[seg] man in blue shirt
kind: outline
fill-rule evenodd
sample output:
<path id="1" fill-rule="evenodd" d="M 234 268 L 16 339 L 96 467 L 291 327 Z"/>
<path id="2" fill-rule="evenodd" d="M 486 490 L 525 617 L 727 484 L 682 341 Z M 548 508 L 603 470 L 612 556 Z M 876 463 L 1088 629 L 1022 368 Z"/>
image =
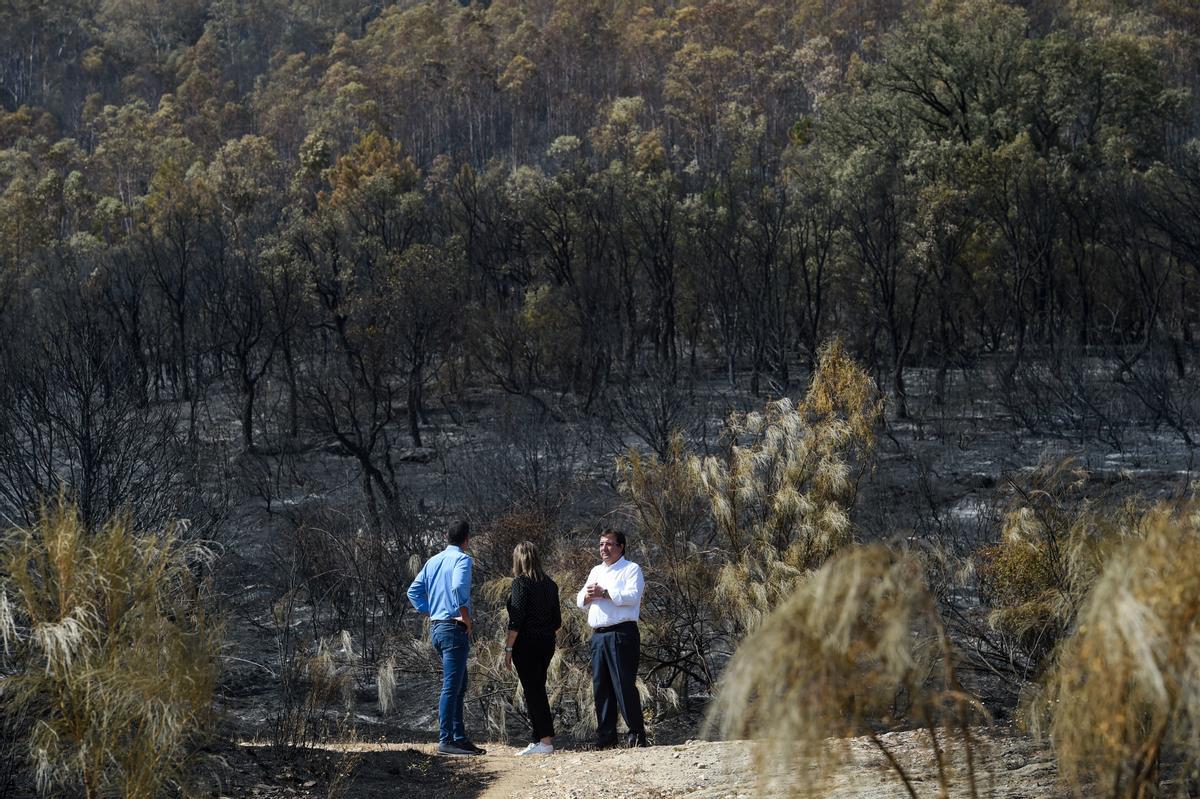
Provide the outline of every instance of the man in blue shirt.
<path id="1" fill-rule="evenodd" d="M 463 717 L 464 701 L 467 683 L 467 664 L 471 626 L 471 598 L 472 559 L 468 554 L 470 532 L 467 522 L 459 520 L 453 523 L 447 533 L 447 548 L 428 560 L 408 589 L 407 595 L 414 608 L 431 619 L 431 642 L 442 658 L 443 680 L 439 703 L 439 753 L 457 755 L 483 755 L 486 751 L 471 742 L 466 736 Z"/>

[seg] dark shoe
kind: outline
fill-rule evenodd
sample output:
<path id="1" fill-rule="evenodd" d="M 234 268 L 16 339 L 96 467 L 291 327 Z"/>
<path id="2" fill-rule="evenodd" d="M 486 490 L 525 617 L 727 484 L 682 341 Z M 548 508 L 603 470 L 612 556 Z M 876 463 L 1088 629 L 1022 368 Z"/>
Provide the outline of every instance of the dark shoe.
<path id="1" fill-rule="evenodd" d="M 462 745 L 463 742 L 453 742 L 451 743 L 439 743 L 438 750 L 438 754 L 461 756 L 472 756 L 484 753 L 484 750 L 480 749 L 469 742 L 470 748 Z"/>
<path id="2" fill-rule="evenodd" d="M 628 733 L 625 738 L 625 744 L 626 748 L 640 748 L 649 747 L 650 745 L 644 733 L 640 734 L 632 733 Z"/>
<path id="3" fill-rule="evenodd" d="M 618 744 L 616 737 L 611 739 L 599 739 L 594 742 L 593 747 L 596 750 L 602 750 L 615 748 Z"/>
<path id="4" fill-rule="evenodd" d="M 486 754 L 486 750 L 476 745 L 468 739 L 465 739 L 460 741 L 456 741 L 452 744 L 459 748 L 467 750 L 472 754 L 477 755 L 481 755 Z"/>

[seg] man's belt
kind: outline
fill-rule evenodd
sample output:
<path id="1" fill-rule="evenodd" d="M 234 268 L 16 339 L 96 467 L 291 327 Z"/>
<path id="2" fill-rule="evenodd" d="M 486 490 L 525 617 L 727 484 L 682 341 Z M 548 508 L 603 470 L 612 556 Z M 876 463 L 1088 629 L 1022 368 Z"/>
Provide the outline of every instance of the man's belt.
<path id="1" fill-rule="evenodd" d="M 631 627 L 636 628 L 638 622 L 631 620 L 607 626 L 596 627 L 592 629 L 594 633 L 603 633 Z"/>
<path id="2" fill-rule="evenodd" d="M 432 623 L 433 626 L 451 624 L 466 628 L 466 624 L 462 621 L 458 619 L 445 619 L 441 620 L 434 620 Z"/>

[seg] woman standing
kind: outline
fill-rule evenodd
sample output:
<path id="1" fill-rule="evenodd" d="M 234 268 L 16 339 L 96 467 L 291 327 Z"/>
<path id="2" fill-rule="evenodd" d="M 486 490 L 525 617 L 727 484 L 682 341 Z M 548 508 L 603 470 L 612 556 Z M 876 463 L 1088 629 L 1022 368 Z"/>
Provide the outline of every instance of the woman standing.
<path id="1" fill-rule="evenodd" d="M 507 606 L 509 620 L 505 651 L 506 666 L 515 668 L 523 689 L 533 728 L 533 741 L 518 755 L 549 754 L 553 752 L 553 721 L 546 690 L 546 676 L 555 648 L 555 633 L 561 625 L 558 585 L 544 573 L 536 545 L 525 540 L 514 547 L 512 563 L 513 582 Z"/>

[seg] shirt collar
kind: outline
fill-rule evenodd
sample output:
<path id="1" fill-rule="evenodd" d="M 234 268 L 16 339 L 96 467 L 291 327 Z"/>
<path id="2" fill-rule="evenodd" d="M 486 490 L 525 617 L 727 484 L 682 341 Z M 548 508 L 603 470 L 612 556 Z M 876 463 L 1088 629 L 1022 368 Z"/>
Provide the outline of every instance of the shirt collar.
<path id="1" fill-rule="evenodd" d="M 614 570 L 620 568 L 627 562 L 623 554 L 617 561 L 610 565 L 604 564 L 602 560 L 601 566 L 605 568 L 610 570 Z"/>
<path id="2" fill-rule="evenodd" d="M 448 544 L 445 550 L 451 550 L 455 552 L 461 553 L 462 551 L 458 545 Z"/>

